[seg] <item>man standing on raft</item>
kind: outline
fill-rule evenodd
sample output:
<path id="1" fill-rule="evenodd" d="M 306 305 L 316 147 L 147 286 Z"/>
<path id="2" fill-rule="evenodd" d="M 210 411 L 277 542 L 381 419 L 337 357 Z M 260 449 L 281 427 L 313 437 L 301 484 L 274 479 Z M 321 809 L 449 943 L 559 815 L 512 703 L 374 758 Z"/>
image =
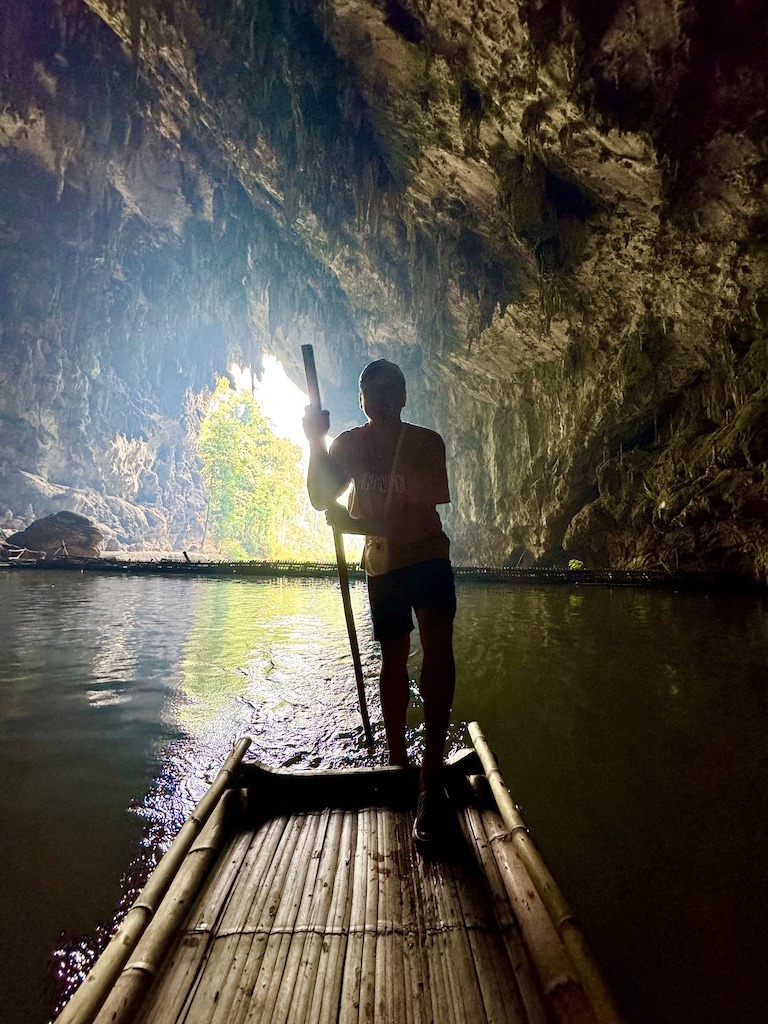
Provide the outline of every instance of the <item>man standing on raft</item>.
<path id="1" fill-rule="evenodd" d="M 443 798 L 441 774 L 455 681 L 452 639 L 456 602 L 453 574 L 449 558 L 449 539 L 443 531 L 436 506 L 450 502 L 443 440 L 436 432 L 400 420 L 406 401 L 406 381 L 398 365 L 381 358 L 367 365 L 359 377 L 359 401 L 368 423 L 341 433 L 327 451 L 325 438 L 330 428 L 329 412 L 308 410 L 303 423 L 311 447 L 307 484 L 312 506 L 325 511 L 329 524 L 342 532 L 366 535 L 362 565 L 366 571 L 374 635 L 381 647 L 380 690 L 390 765 L 408 765 L 405 737 L 406 714 L 409 700 L 407 665 L 413 624 L 411 610 L 415 611 L 423 650 L 423 662 L 419 686 L 424 703 L 425 739 L 414 838 L 425 845 L 439 836 Z M 335 501 L 351 481 L 349 512 Z"/>

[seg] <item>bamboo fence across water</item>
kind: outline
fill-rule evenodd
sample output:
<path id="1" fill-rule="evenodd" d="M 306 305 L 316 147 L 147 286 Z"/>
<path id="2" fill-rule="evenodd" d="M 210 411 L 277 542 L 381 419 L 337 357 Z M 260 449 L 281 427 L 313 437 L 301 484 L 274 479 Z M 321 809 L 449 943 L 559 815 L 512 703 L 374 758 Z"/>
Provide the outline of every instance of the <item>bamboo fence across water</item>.
<path id="1" fill-rule="evenodd" d="M 274 773 L 254 763 L 226 768 L 234 775 L 182 862 L 165 896 L 125 955 L 124 925 L 103 957 L 82 987 L 91 994 L 87 1004 L 77 993 L 56 1024 L 367 1024 L 618 1024 L 619 1015 L 579 928 L 521 824 L 479 727 L 470 727 L 476 750 L 456 759 L 447 772 L 452 821 L 438 855 L 423 857 L 411 838 L 416 777 L 412 770 Z M 229 761 L 242 759 L 242 744 Z M 123 960 L 117 977 L 114 961 Z"/>

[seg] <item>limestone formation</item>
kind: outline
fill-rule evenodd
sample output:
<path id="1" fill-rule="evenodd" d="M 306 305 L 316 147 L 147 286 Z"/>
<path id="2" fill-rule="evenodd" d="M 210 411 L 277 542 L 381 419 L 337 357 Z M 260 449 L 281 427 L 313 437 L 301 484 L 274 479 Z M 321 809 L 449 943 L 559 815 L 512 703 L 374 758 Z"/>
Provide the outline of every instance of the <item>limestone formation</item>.
<path id="1" fill-rule="evenodd" d="M 203 534 L 204 500 L 192 437 L 197 395 L 236 359 L 257 366 L 262 347 L 273 351 L 300 382 L 300 343 L 312 340 L 336 429 L 353 422 L 356 371 L 371 356 L 387 355 L 404 365 L 415 416 L 447 437 L 454 501 L 448 524 L 457 557 L 473 563 L 581 558 L 596 565 L 725 568 L 767 581 L 768 332 L 766 31 L 763 0 L 609 0 L 73 0 L 4 0 L 0 12 L 0 500 L 17 517 L 51 511 L 46 491 L 78 496 L 79 510 L 104 508 L 111 537 L 136 546 L 148 527 L 158 547 L 187 547 Z"/>
<path id="2" fill-rule="evenodd" d="M 55 514 L 36 521 L 23 531 L 7 537 L 5 542 L 10 546 L 44 553 L 46 557 L 99 557 L 103 534 L 85 517 L 69 511 L 62 511 Z"/>

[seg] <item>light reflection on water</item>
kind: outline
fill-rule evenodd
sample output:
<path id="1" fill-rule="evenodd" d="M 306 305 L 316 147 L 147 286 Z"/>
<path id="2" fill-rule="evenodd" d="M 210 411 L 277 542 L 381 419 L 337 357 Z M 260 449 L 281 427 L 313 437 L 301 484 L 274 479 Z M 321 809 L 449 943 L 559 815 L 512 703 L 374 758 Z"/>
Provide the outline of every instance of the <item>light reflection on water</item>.
<path id="1" fill-rule="evenodd" d="M 564 890 L 582 917 L 632 1019 L 640 1022 L 715 1021 L 726 990 L 732 1019 L 747 1020 L 767 992 L 757 981 L 766 853 L 756 836 L 768 773 L 765 760 L 766 605 L 759 598 L 638 591 L 470 586 L 460 587 L 456 645 L 458 676 L 455 723 L 477 717 L 497 751 L 510 786 Z M 342 767 L 372 762 L 362 737 L 352 666 L 337 587 L 332 581 L 171 579 L 42 573 L 0 575 L 0 825 L 0 924 L 9 948 L 0 954 L 0 989 L 12 992 L 10 1024 L 45 1021 L 57 996 L 54 983 L 42 984 L 54 948 L 59 975 L 70 980 L 85 970 L 119 908 L 129 907 L 150 869 L 240 734 L 253 736 L 252 754 L 271 766 Z M 385 757 L 376 685 L 378 661 L 370 633 L 364 584 L 355 584 L 352 594 L 379 764 Z M 732 868 L 724 873 L 712 818 L 728 835 Z M 415 696 L 409 719 L 409 748 L 419 755 L 420 715 Z M 462 738 L 457 723 L 451 745 Z M 413 673 L 420 656 L 414 643 Z"/>

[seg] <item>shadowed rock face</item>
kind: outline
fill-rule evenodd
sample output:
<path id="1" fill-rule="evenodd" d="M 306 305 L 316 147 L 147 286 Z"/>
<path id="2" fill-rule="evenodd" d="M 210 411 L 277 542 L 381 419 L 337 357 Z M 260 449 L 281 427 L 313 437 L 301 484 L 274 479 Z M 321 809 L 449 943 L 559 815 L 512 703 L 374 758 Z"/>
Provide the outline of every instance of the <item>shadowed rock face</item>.
<path id="1" fill-rule="evenodd" d="M 470 561 L 553 560 L 566 550 L 596 565 L 723 568 L 767 579 L 768 322 L 765 22 L 760 0 L 697 4 L 689 0 L 526 0 L 431 0 L 358 0 L 6 0 L 0 11 L 0 347 L 0 506 L 19 516 L 52 512 L 50 489 L 80 494 L 78 512 L 112 515 L 104 534 L 137 543 L 147 525 L 157 543 L 193 547 L 205 508 L 192 438 L 200 409 L 194 396 L 235 358 L 256 364 L 263 345 L 275 352 L 298 382 L 300 343 L 314 341 L 325 401 L 338 428 L 354 420 L 356 372 L 369 357 L 398 359 L 407 374 L 413 418 L 442 430 L 451 462 L 454 504 L 447 521 L 457 556 Z"/>
<path id="2" fill-rule="evenodd" d="M 98 557 L 103 536 L 87 518 L 74 513 L 64 511 L 36 521 L 23 531 L 12 535 L 8 539 L 9 545 L 35 552 L 43 552 L 46 557 Z"/>

